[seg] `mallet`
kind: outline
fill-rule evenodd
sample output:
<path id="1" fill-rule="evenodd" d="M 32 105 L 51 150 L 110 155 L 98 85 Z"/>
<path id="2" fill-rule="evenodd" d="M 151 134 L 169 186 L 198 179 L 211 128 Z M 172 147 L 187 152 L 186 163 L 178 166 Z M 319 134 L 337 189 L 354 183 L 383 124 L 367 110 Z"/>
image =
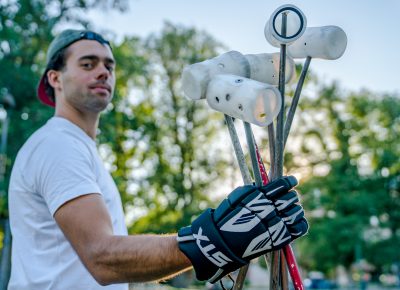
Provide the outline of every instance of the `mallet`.
<path id="1" fill-rule="evenodd" d="M 273 170 L 273 179 L 282 176 L 283 172 L 284 129 L 285 99 L 285 75 L 286 46 L 291 44 L 303 35 L 306 28 L 307 21 L 305 16 L 300 9 L 293 5 L 282 5 L 274 11 L 265 26 L 264 33 L 267 40 L 271 45 L 280 47 L 279 89 L 282 99 L 280 112 L 277 119 L 275 148 L 274 159 L 271 161 Z M 273 252 L 271 255 L 270 278 L 270 289 L 278 289 L 281 284 L 283 289 L 288 289 L 287 274 L 286 268 L 279 252 Z M 303 289 L 301 281 L 295 281 L 299 276 L 297 267 L 293 268 L 289 267 L 293 282 L 296 289 Z M 272 130 L 269 126 L 268 132 L 270 136 Z M 292 250 L 285 252 L 292 255 Z"/>

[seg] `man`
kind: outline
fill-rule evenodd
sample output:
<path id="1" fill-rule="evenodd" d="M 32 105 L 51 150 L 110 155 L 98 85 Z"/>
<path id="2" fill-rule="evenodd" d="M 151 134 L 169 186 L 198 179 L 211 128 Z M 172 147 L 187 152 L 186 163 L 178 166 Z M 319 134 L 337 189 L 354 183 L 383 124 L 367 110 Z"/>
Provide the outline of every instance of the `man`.
<path id="1" fill-rule="evenodd" d="M 95 140 L 100 114 L 112 100 L 115 83 L 115 62 L 110 44 L 100 35 L 90 31 L 65 30 L 52 41 L 47 54 L 47 66 L 38 87 L 38 97 L 43 103 L 55 107 L 55 115 L 41 128 L 31 136 L 21 149 L 15 161 L 10 182 L 9 197 L 10 220 L 13 238 L 12 267 L 9 289 L 41 289 L 128 289 L 127 282 L 155 281 L 174 275 L 193 266 L 199 279 L 214 282 L 247 263 L 253 258 L 272 250 L 281 248 L 292 240 L 306 233 L 308 227 L 296 194 L 292 189 L 297 183 L 294 177 L 285 177 L 265 187 L 259 188 L 252 186 L 238 187 L 216 210 L 208 209 L 190 226 L 180 230 L 178 235 L 127 235 L 119 193 L 110 175 L 104 167 L 97 153 Z"/>

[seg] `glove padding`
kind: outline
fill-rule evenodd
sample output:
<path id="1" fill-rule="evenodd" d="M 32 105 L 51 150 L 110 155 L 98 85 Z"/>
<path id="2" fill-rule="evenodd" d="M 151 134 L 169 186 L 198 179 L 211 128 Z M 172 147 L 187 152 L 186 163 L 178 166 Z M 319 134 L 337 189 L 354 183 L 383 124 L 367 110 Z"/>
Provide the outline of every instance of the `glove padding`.
<path id="1" fill-rule="evenodd" d="M 298 200 L 297 193 L 292 188 L 297 185 L 296 177 L 290 176 L 278 179 L 265 186 L 259 187 L 248 185 L 236 188 L 216 209 L 208 209 L 199 216 L 190 226 L 182 228 L 178 233 L 179 248 L 192 262 L 198 280 L 207 280 L 214 283 L 229 273 L 249 263 L 252 259 L 268 252 L 282 248 L 294 239 L 303 235 L 307 232 L 308 227 L 302 207 L 297 204 Z"/>
<path id="2" fill-rule="evenodd" d="M 295 190 L 291 190 L 285 194 L 281 195 L 278 195 L 273 192 L 268 192 L 264 190 L 264 187 L 259 188 L 265 193 L 267 197 L 273 202 L 279 217 L 282 219 L 289 231 L 293 240 L 306 234 L 308 230 L 308 225 L 307 221 L 304 216 L 304 211 L 301 205 L 297 204 L 299 201 L 298 195 Z"/>

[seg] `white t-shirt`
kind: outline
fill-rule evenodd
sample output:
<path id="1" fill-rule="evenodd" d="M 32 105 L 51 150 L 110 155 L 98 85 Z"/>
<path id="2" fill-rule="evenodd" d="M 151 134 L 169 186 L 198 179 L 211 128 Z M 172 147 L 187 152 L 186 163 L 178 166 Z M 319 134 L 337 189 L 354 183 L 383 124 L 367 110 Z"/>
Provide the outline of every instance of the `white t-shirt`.
<path id="1" fill-rule="evenodd" d="M 66 202 L 79 196 L 92 193 L 99 193 L 103 197 L 109 212 L 115 235 L 127 235 L 120 196 L 114 181 L 104 166 L 98 154 L 95 142 L 80 128 L 64 118 L 53 117 L 41 128 L 31 136 L 18 153 L 11 175 L 9 194 L 9 204 L 10 222 L 13 239 L 12 244 L 12 266 L 10 282 L 8 286 L 8 290 L 88 290 L 101 289 L 124 290 L 128 289 L 128 284 L 119 284 L 107 286 L 100 286 L 86 269 L 57 224 L 53 216 L 57 209 Z"/>

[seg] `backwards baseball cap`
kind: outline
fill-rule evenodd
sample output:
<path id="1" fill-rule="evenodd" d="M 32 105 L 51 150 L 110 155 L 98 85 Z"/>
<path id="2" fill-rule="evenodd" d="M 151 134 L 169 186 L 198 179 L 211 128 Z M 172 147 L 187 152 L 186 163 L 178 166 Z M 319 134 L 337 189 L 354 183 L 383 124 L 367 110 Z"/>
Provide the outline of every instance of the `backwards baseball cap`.
<path id="1" fill-rule="evenodd" d="M 47 72 L 51 69 L 50 64 L 54 59 L 59 51 L 80 40 L 86 39 L 87 40 L 93 40 L 97 41 L 102 44 L 107 44 L 111 48 L 110 43 L 101 36 L 101 35 L 89 30 L 79 30 L 67 29 L 62 32 L 56 37 L 52 41 L 48 49 L 46 57 L 46 68 L 44 73 L 41 78 L 38 86 L 37 93 L 39 100 L 43 103 L 52 107 L 55 107 L 55 102 L 54 97 L 47 94 L 46 89 Z"/>

